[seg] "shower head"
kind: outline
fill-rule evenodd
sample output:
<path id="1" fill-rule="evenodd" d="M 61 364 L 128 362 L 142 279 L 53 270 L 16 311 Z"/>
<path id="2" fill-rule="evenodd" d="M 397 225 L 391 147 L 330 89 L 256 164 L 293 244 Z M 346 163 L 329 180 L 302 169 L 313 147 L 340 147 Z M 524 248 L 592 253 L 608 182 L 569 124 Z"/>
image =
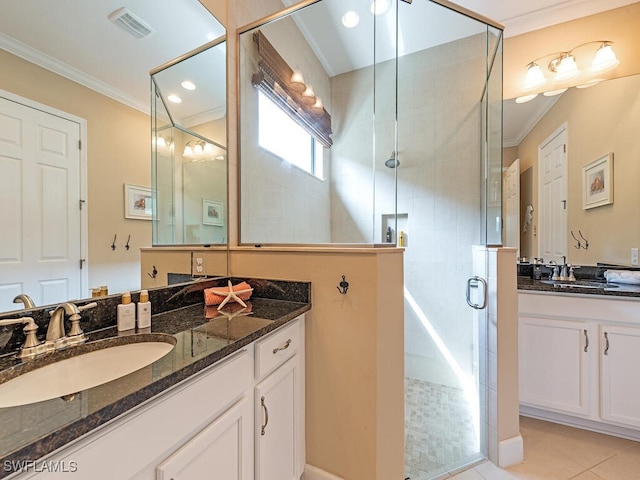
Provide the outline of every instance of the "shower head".
<path id="1" fill-rule="evenodd" d="M 399 160 L 396 159 L 396 153 L 397 152 L 393 151 L 390 158 L 389 159 L 385 161 L 385 166 L 392 169 L 398 167 L 400 164 Z"/>

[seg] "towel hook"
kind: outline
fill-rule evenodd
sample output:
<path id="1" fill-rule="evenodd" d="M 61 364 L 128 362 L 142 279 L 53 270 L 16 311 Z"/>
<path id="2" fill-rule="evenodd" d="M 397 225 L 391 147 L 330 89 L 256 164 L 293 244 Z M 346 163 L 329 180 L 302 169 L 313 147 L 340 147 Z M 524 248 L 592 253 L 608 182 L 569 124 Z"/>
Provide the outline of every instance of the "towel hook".
<path id="1" fill-rule="evenodd" d="M 588 240 L 584 237 L 580 230 L 579 229 L 579 234 L 582 239 L 584 240 L 585 244 L 584 248 L 585 250 L 588 249 L 589 245 L 589 244 Z"/>
<path id="2" fill-rule="evenodd" d="M 155 279 L 157 276 L 158 272 L 155 265 L 154 264 L 152 271 L 152 273 L 148 273 L 148 274 L 150 277 Z"/>
<path id="3" fill-rule="evenodd" d="M 129 234 L 128 237 L 127 241 L 125 245 L 125 249 L 128 250 L 130 249 L 130 244 L 131 234 Z"/>
<path id="4" fill-rule="evenodd" d="M 571 229 L 571 234 L 573 238 L 577 243 L 578 244 L 574 247 L 577 249 L 581 249 L 581 241 L 577 238 L 572 230 Z"/>
<path id="5" fill-rule="evenodd" d="M 112 250 L 115 250 L 116 248 L 116 244 L 117 234 L 115 234 L 114 237 L 111 247 Z"/>
<path id="6" fill-rule="evenodd" d="M 337 287 L 337 288 L 340 293 L 340 294 L 344 295 L 346 294 L 349 287 L 349 283 L 346 280 L 345 275 L 342 275 L 342 280 Z"/>

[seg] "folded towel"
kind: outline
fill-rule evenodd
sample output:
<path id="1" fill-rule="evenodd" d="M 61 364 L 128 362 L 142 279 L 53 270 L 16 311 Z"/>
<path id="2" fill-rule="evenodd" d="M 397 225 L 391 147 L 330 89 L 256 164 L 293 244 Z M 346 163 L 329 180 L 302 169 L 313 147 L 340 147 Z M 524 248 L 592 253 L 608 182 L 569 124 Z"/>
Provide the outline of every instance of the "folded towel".
<path id="1" fill-rule="evenodd" d="M 222 303 L 229 295 L 229 287 L 212 287 L 204 290 L 205 305 L 217 305 Z M 237 294 L 237 297 L 244 301 L 250 298 L 252 294 L 252 287 L 246 282 L 242 282 L 233 286 L 232 285 L 233 292 L 242 292 Z"/>
<path id="2" fill-rule="evenodd" d="M 614 283 L 627 284 L 640 285 L 640 271 L 616 270 L 607 270 L 603 273 L 605 277 L 609 283 Z"/>

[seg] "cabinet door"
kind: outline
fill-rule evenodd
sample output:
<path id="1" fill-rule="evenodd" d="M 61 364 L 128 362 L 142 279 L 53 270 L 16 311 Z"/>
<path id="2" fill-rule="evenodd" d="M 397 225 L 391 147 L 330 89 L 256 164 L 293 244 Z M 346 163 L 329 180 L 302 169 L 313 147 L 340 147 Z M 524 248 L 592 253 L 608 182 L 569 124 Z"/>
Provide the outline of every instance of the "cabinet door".
<path id="1" fill-rule="evenodd" d="M 198 480 L 209 479 L 232 480 L 252 480 L 251 449 L 251 413 L 249 399 L 243 398 L 223 414 L 206 427 L 171 456 L 157 467 L 157 480 Z"/>
<path id="2" fill-rule="evenodd" d="M 298 359 L 295 355 L 255 387 L 255 442 L 256 480 L 297 480 L 297 473 L 296 456 L 299 443 L 297 426 L 299 412 L 297 395 L 298 383 Z"/>
<path id="3" fill-rule="evenodd" d="M 519 362 L 520 402 L 526 405 L 575 414 L 586 415 L 590 414 L 589 395 L 589 377 L 590 363 L 595 346 L 591 325 L 585 322 L 562 321 L 521 315 L 519 319 Z"/>
<path id="4" fill-rule="evenodd" d="M 634 427 L 640 427 L 640 379 L 636 370 L 640 364 L 640 328 L 600 325 L 601 355 L 601 417 L 607 421 Z"/>

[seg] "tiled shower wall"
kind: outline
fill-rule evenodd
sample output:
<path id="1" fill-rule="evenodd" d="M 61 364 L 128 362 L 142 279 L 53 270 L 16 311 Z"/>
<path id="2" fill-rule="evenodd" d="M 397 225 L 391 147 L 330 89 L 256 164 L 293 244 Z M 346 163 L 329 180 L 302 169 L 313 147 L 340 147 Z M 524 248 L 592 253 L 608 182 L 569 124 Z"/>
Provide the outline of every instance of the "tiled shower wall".
<path id="1" fill-rule="evenodd" d="M 480 243 L 480 210 L 479 206 L 481 170 L 480 103 L 484 85 L 486 47 L 484 35 L 478 35 L 401 57 L 398 66 L 398 152 L 401 165 L 395 170 L 384 167 L 384 162 L 395 148 L 392 135 L 379 134 L 382 128 L 376 128 L 375 216 L 374 243 L 384 241 L 381 217 L 393 213 L 394 176 L 397 172 L 399 230 L 406 231 L 405 285 L 465 373 L 471 374 L 473 367 L 473 314 L 465 301 L 466 279 L 472 275 L 472 253 L 470 245 Z M 343 141 L 337 129 L 331 155 L 332 240 L 339 242 L 362 241 L 370 236 L 373 209 L 367 200 L 373 198 L 371 171 L 372 149 L 366 147 L 374 140 L 364 136 L 359 144 Z M 417 316 L 405 301 L 405 376 L 451 386 L 460 386 L 458 379 Z M 334 117 L 337 124 L 350 131 L 371 132 L 371 107 L 373 103 L 373 77 L 371 69 L 363 69 L 332 78 Z M 389 118 L 389 109 L 395 109 L 395 66 L 392 61 L 376 66 L 376 93 L 389 99 L 376 98 L 376 117 Z"/>

